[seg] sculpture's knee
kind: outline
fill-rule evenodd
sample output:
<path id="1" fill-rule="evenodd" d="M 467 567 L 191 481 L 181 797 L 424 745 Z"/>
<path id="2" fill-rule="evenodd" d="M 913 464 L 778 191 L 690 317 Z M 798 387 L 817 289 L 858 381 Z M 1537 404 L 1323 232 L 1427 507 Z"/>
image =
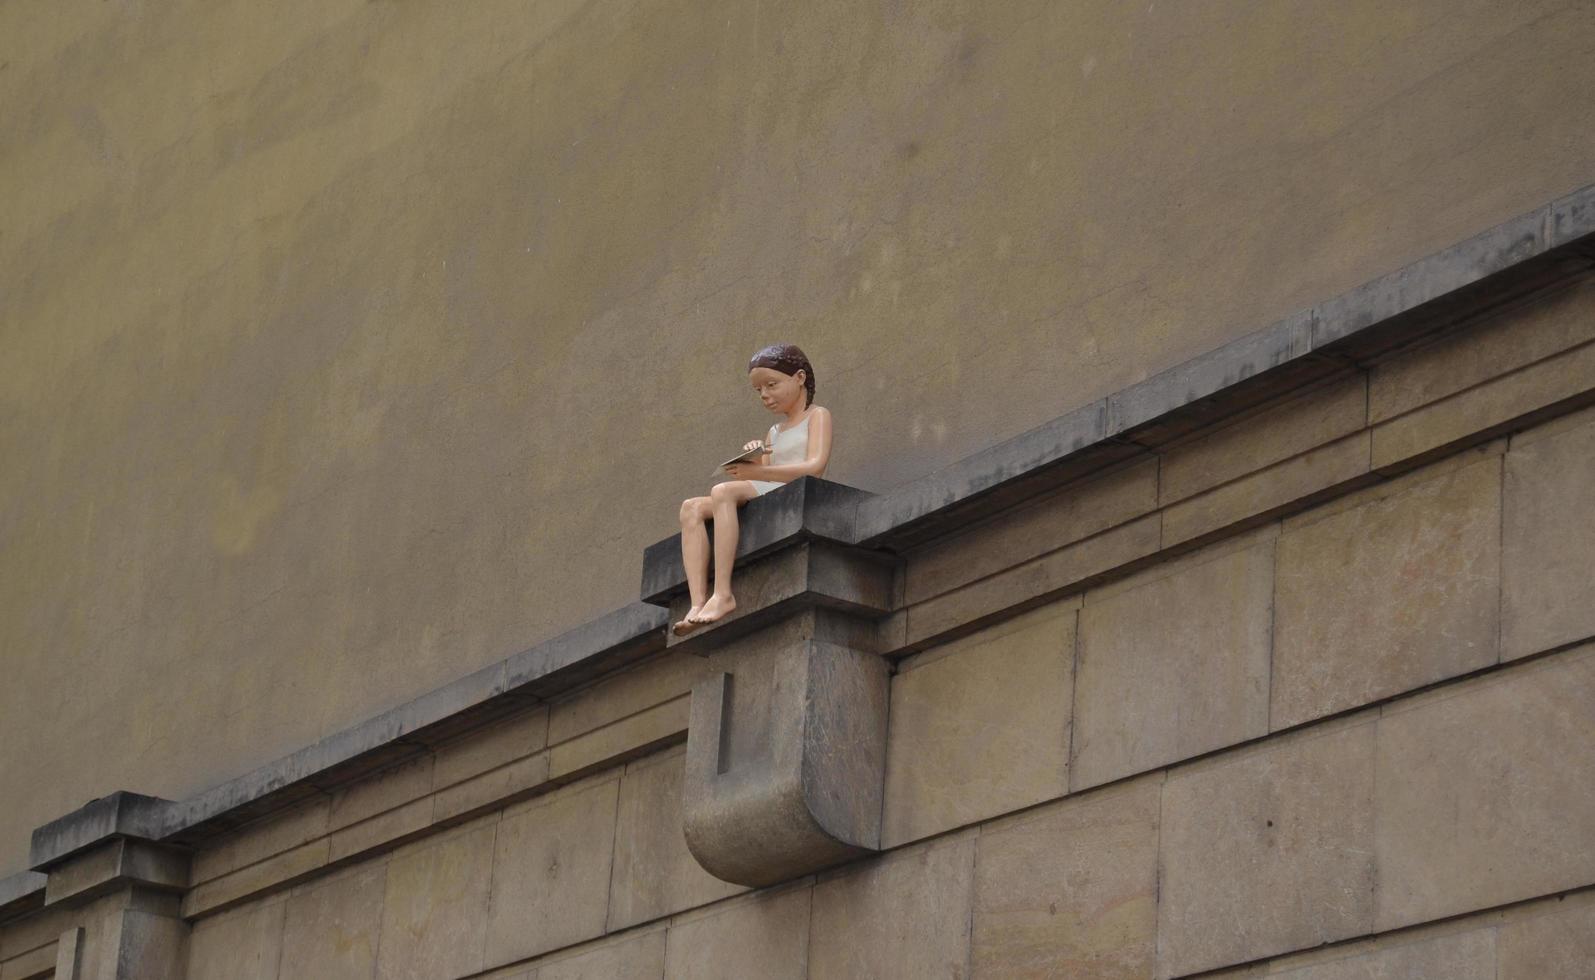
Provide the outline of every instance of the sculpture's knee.
<path id="1" fill-rule="evenodd" d="M 703 523 L 703 517 L 700 509 L 696 503 L 696 498 L 690 498 L 683 501 L 680 511 L 680 520 L 683 527 Z"/>
<path id="2" fill-rule="evenodd" d="M 718 506 L 735 500 L 730 491 L 730 483 L 722 483 L 716 485 L 711 488 L 710 495 L 711 501 Z"/>

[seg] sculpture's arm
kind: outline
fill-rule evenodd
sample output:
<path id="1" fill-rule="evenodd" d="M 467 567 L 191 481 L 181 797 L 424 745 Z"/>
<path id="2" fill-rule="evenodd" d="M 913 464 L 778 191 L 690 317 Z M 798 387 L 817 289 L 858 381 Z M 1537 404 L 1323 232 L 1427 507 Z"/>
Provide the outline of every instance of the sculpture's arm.
<path id="1" fill-rule="evenodd" d="M 828 464 L 831 448 L 833 431 L 831 414 L 824 407 L 815 407 L 809 423 L 809 434 L 806 459 L 800 463 L 777 465 L 761 465 L 745 478 L 767 480 L 784 483 L 805 476 L 822 476 Z"/>

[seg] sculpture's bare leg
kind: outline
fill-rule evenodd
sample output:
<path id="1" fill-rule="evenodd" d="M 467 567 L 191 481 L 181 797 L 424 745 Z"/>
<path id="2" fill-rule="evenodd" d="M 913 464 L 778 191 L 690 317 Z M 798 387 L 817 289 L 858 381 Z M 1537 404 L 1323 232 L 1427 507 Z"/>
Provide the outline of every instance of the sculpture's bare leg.
<path id="1" fill-rule="evenodd" d="M 691 605 L 685 617 L 672 626 L 678 636 L 685 633 L 698 624 L 691 621 L 701 610 L 708 598 L 709 543 L 705 523 L 713 514 L 713 501 L 707 495 L 687 499 L 682 504 L 680 514 L 683 563 L 687 578 Z"/>
<path id="2" fill-rule="evenodd" d="M 739 533 L 737 508 L 759 494 L 750 481 L 741 480 L 719 484 L 712 488 L 710 496 L 712 503 L 715 528 L 714 553 L 715 591 L 696 616 L 688 617 L 692 623 L 713 623 L 735 609 L 736 602 L 731 589 L 731 579 Z"/>

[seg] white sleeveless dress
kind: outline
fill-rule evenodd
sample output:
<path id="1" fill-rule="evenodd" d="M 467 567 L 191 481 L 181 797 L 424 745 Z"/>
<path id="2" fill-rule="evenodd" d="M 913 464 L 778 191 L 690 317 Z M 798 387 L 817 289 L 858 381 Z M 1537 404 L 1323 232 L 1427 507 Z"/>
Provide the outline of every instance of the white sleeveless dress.
<path id="1" fill-rule="evenodd" d="M 772 446 L 768 465 L 785 465 L 803 462 L 806 458 L 808 441 L 808 424 L 813 412 L 797 425 L 785 431 L 780 430 L 779 423 L 772 426 L 767 444 Z M 785 485 L 783 482 L 772 481 L 750 480 L 758 494 L 762 495 Z"/>

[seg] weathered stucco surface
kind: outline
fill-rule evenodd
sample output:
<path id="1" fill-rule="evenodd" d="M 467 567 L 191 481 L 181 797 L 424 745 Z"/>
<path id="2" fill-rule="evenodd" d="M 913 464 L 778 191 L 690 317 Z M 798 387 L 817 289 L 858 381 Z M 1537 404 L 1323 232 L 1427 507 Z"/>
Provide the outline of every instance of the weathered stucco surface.
<path id="1" fill-rule="evenodd" d="M 842 420 L 832 478 L 876 490 L 910 479 L 1588 182 L 1595 151 L 1595 8 L 1568 0 L 1319 4 L 772 4 L 701 0 L 438 4 L 311 0 L 274 3 L 173 2 L 0 5 L 0 495 L 0 796 L 0 875 L 21 869 L 29 829 L 115 787 L 180 798 L 633 598 L 639 549 L 670 530 L 678 498 L 703 489 L 704 460 L 768 424 L 742 388 L 741 360 L 761 342 L 798 339 L 817 360 L 820 397 Z"/>

